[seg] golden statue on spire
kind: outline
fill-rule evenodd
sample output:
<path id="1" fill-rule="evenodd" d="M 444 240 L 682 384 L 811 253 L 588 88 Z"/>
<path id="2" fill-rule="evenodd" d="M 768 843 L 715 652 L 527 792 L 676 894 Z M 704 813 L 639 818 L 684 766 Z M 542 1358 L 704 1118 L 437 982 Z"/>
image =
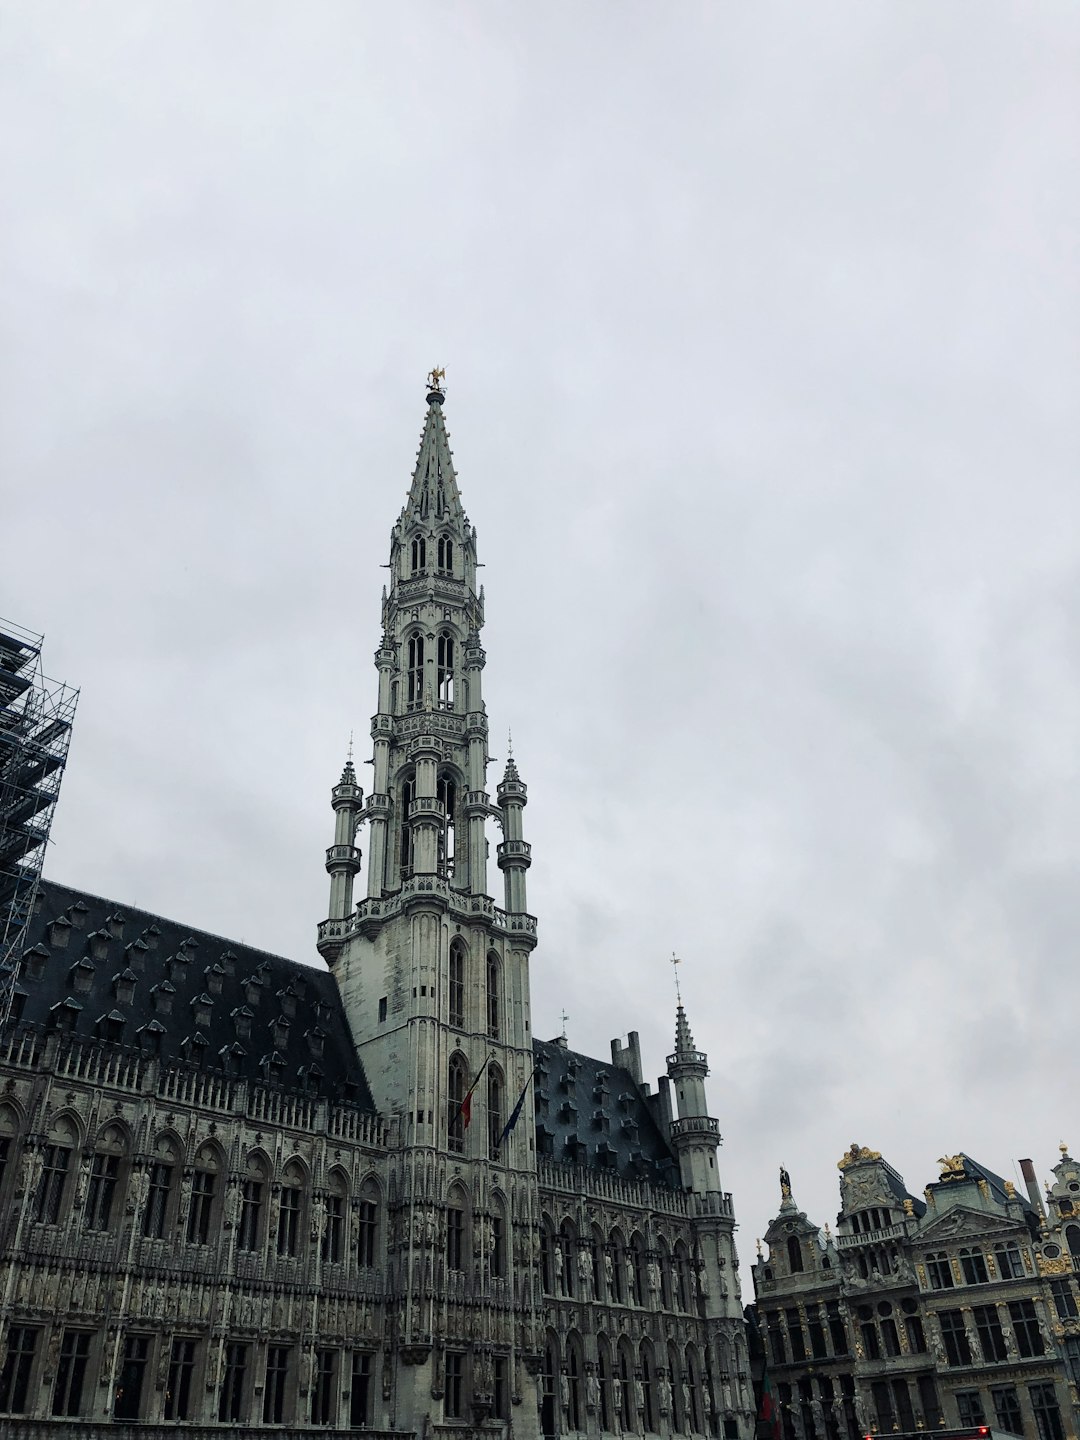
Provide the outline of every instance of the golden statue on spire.
<path id="1" fill-rule="evenodd" d="M 429 373 L 427 379 L 427 383 L 432 390 L 441 390 L 443 381 L 445 377 L 445 367 L 435 367 Z"/>

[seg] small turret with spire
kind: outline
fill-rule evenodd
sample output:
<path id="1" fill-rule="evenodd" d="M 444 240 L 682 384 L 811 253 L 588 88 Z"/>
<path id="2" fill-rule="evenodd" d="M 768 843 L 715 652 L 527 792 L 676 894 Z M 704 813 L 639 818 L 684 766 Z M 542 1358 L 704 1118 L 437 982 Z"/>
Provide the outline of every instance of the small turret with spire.
<path id="1" fill-rule="evenodd" d="M 522 812 L 527 802 L 527 787 L 521 779 L 513 755 L 511 735 L 508 739 L 508 756 L 503 777 L 497 788 L 498 803 L 502 812 L 504 840 L 498 845 L 498 866 L 504 872 L 505 908 L 511 914 L 527 913 L 526 892 L 526 873 L 531 863 L 531 847 L 523 838 Z"/>
<path id="2" fill-rule="evenodd" d="M 716 1155 L 721 1139 L 718 1120 L 708 1115 L 705 1082 L 708 1072 L 707 1055 L 696 1048 L 680 995 L 676 1012 L 675 1050 L 667 1059 L 667 1071 L 676 1093 L 678 1117 L 672 1124 L 672 1146 L 678 1156 L 683 1185 L 699 1193 L 721 1190 Z"/>
<path id="3" fill-rule="evenodd" d="M 363 804 L 363 792 L 357 781 L 352 755 L 352 741 L 351 736 L 347 758 L 339 783 L 331 790 L 331 801 L 335 816 L 335 830 L 334 843 L 326 851 L 326 868 L 330 876 L 330 894 L 329 917 L 333 920 L 345 919 L 352 910 L 354 879 L 360 868 L 361 852 L 354 842 Z"/>

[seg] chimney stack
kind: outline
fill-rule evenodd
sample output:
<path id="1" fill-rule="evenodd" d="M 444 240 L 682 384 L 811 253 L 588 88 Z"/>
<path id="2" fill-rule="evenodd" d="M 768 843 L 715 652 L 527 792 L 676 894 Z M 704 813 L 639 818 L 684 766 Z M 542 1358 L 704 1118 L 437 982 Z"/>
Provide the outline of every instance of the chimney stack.
<path id="1" fill-rule="evenodd" d="M 1045 1217 L 1045 1210 L 1036 1175 L 1035 1169 L 1031 1159 L 1021 1159 L 1019 1163 L 1028 1197 L 1032 1205 L 1041 1216 Z"/>

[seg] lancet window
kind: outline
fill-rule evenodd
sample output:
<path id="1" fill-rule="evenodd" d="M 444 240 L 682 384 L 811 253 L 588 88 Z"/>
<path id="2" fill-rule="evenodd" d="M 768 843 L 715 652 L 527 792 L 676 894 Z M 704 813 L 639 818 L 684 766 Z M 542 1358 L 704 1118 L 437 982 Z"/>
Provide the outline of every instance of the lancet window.
<path id="1" fill-rule="evenodd" d="M 444 630 L 438 633 L 437 642 L 437 699 L 439 708 L 451 710 L 454 705 L 455 653 L 454 636 L 448 631 Z"/>
<path id="2" fill-rule="evenodd" d="M 418 630 L 410 633 L 407 640 L 406 652 L 407 666 L 406 664 L 407 679 L 406 698 L 410 708 L 416 708 L 423 704 L 425 647 L 423 634 Z"/>

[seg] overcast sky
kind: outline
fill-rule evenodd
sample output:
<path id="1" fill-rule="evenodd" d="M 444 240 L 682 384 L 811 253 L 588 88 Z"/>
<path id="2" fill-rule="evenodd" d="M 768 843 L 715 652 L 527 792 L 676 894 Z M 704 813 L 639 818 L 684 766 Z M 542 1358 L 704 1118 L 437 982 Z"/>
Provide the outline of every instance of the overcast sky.
<path id="1" fill-rule="evenodd" d="M 1 613 L 47 634 L 47 669 L 83 689 L 47 870 L 51 877 L 312 963 L 328 894 L 329 797 L 352 728 L 365 755 L 389 530 L 407 491 L 431 365 L 447 366 L 447 415 L 463 495 L 487 569 L 486 698 L 500 771 L 507 725 L 529 790 L 530 904 L 542 928 L 533 968 L 534 1029 L 595 1054 L 635 1027 L 654 1078 L 674 1038 L 673 949 L 696 1041 L 709 1053 L 725 1187 L 734 1190 L 744 1261 L 778 1204 L 777 1165 L 788 1165 L 799 1204 L 818 1222 L 835 1219 L 837 1158 L 853 1140 L 883 1151 L 917 1192 L 958 1149 L 1007 1174 L 1028 1154 L 1044 1177 L 1076 1120 L 1080 826 L 1080 424 L 1080 11 L 1072 3 L 627 4 L 0 2 Z"/>

